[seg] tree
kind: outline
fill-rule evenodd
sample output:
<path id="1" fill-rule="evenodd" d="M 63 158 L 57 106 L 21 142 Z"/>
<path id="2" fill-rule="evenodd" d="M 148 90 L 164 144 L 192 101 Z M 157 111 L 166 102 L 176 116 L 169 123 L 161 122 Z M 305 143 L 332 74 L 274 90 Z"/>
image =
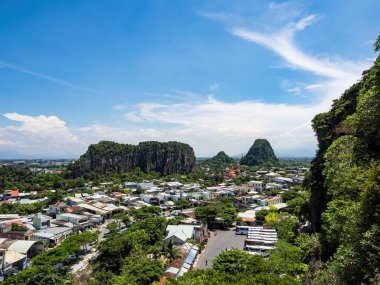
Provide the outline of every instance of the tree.
<path id="1" fill-rule="evenodd" d="M 269 212 L 265 217 L 265 223 L 271 226 L 272 227 L 274 227 L 275 226 L 277 221 L 280 217 L 280 214 L 276 212 Z"/>
<path id="2" fill-rule="evenodd" d="M 264 269 L 265 263 L 263 258 L 258 256 L 252 255 L 240 250 L 233 249 L 226 252 L 224 252 L 219 255 L 213 260 L 213 264 L 212 266 L 217 272 L 224 273 L 228 275 L 250 275 L 258 273 Z"/>
<path id="3" fill-rule="evenodd" d="M 265 222 L 265 218 L 270 212 L 269 210 L 263 209 L 261 210 L 256 212 L 255 216 L 256 220 L 256 222 L 263 224 Z"/>
<path id="4" fill-rule="evenodd" d="M 165 268 L 164 263 L 160 260 L 153 260 L 143 256 L 132 256 L 125 259 L 122 269 L 121 275 L 114 278 L 113 284 L 118 285 L 134 284 L 139 285 L 149 285 L 153 282 L 158 281 L 164 272 Z"/>
<path id="5" fill-rule="evenodd" d="M 132 232 L 138 230 L 142 230 L 147 234 L 148 238 L 148 243 L 149 245 L 153 245 L 157 243 L 161 243 L 165 235 L 166 227 L 167 223 L 165 218 L 161 217 L 148 217 L 150 218 L 143 219 L 139 221 L 132 224 L 128 229 Z"/>
<path id="6" fill-rule="evenodd" d="M 106 227 L 110 232 L 112 234 L 116 233 L 119 228 L 119 224 L 116 222 L 111 222 L 109 223 L 108 223 Z"/>
<path id="7" fill-rule="evenodd" d="M 142 220 L 148 218 L 157 217 L 160 215 L 161 211 L 162 210 L 158 207 L 154 206 L 149 206 L 147 207 L 143 207 L 139 209 L 135 209 L 130 211 L 130 213 L 135 220 Z"/>
<path id="8" fill-rule="evenodd" d="M 141 230 L 129 231 L 129 230 L 122 233 L 115 235 L 113 235 L 106 239 L 102 240 L 98 246 L 98 251 L 99 253 L 96 259 L 96 268 L 100 268 L 106 271 L 110 271 L 117 274 L 120 273 L 121 268 L 123 264 L 124 259 L 134 252 L 141 254 L 144 249 L 148 248 L 148 243 L 149 237 L 145 231 Z"/>
<path id="9" fill-rule="evenodd" d="M 126 225 L 124 226 L 129 226 L 130 222 L 130 220 L 128 216 L 124 213 L 120 212 L 121 213 L 118 213 L 112 216 L 113 219 L 117 220 L 119 229 L 121 228 L 121 224 L 122 222 Z"/>
<path id="10" fill-rule="evenodd" d="M 213 205 L 209 205 L 205 206 L 201 206 L 197 208 L 196 207 L 195 214 L 196 219 L 197 219 L 203 222 L 206 222 L 209 227 L 211 227 L 212 224 L 215 220 L 218 214 L 218 210 L 217 206 Z"/>
<path id="11" fill-rule="evenodd" d="M 292 189 L 290 190 L 289 190 L 281 194 L 282 198 L 283 198 L 284 202 L 286 202 L 295 198 L 299 196 L 299 195 L 298 191 L 296 191 Z"/>
<path id="12" fill-rule="evenodd" d="M 279 240 L 276 245 L 276 248 L 271 251 L 271 254 L 268 260 L 268 271 L 271 273 L 280 275 L 281 274 L 288 274 L 292 276 L 297 276 L 303 279 L 305 274 L 308 270 L 308 266 L 302 262 L 302 252 L 300 248 L 290 244 L 284 241 Z"/>
<path id="13" fill-rule="evenodd" d="M 229 227 L 236 221 L 237 216 L 237 212 L 235 208 L 230 204 L 223 204 L 218 207 L 218 216 L 222 221 L 224 228 Z"/>
<path id="14" fill-rule="evenodd" d="M 295 240 L 295 245 L 296 245 L 301 249 L 303 258 L 302 259 L 304 263 L 308 263 L 313 260 L 317 260 L 321 258 L 321 253 L 322 247 L 321 242 L 321 238 L 320 234 L 314 233 L 312 234 L 300 233 Z"/>
<path id="15" fill-rule="evenodd" d="M 358 220 L 359 203 L 351 201 L 332 200 L 334 201 L 329 202 L 327 209 L 322 215 L 324 232 L 332 252 L 334 252 L 337 247 L 342 243 L 351 242 L 353 238 L 357 237 L 358 234 L 356 225 L 358 225 Z"/>
<path id="16" fill-rule="evenodd" d="M 380 51 L 380 35 L 379 35 L 374 44 L 374 49 L 377 53 L 378 52 Z"/>
<path id="17" fill-rule="evenodd" d="M 189 201 L 187 200 L 182 199 L 177 201 L 176 200 L 175 204 L 178 208 L 183 209 L 189 208 L 191 206 Z"/>
<path id="18" fill-rule="evenodd" d="M 287 214 L 281 214 L 275 225 L 278 235 L 279 238 L 286 241 L 292 244 L 294 240 L 297 235 L 299 224 L 297 217 Z"/>

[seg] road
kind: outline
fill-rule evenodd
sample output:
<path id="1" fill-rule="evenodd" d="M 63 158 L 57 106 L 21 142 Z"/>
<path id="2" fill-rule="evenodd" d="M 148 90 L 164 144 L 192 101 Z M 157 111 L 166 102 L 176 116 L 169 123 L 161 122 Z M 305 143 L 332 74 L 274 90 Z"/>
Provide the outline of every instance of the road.
<path id="1" fill-rule="evenodd" d="M 216 236 L 213 232 L 211 237 L 206 245 L 205 249 L 200 256 L 195 268 L 204 268 L 211 267 L 212 263 L 212 260 L 222 252 L 228 249 L 234 248 L 239 249 L 244 249 L 244 240 L 247 238 L 246 235 L 236 235 L 235 230 L 231 230 L 225 231 L 218 230 Z M 207 260 L 207 265 L 205 264 Z"/>
<path id="2" fill-rule="evenodd" d="M 80 260 L 76 263 L 72 265 L 71 269 L 71 273 L 75 274 L 76 273 L 80 271 L 85 269 L 88 265 L 90 260 L 97 255 L 97 251 L 90 250 L 93 249 L 91 248 L 96 249 L 96 245 L 92 246 L 94 247 L 89 247 L 90 249 L 89 253 L 88 253 L 80 258 Z M 98 240 L 99 242 L 104 239 L 104 234 L 110 231 L 107 228 L 106 230 L 107 222 L 103 224 L 96 230 L 99 230 L 100 232 Z"/>

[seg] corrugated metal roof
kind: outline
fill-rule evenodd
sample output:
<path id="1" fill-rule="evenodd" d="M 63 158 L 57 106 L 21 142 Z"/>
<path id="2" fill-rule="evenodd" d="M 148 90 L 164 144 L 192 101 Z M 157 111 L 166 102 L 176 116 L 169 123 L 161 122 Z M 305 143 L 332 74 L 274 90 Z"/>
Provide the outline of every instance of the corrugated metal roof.
<path id="1" fill-rule="evenodd" d="M 12 244 L 8 249 L 9 250 L 17 252 L 22 254 L 26 254 L 28 251 L 37 241 L 19 240 L 18 240 Z"/>

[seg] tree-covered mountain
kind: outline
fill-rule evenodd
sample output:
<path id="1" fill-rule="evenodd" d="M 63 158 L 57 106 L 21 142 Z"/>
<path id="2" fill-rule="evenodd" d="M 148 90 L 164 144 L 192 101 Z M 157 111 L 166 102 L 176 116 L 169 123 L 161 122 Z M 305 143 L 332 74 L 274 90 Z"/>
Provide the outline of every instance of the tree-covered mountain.
<path id="1" fill-rule="evenodd" d="M 211 170 L 218 171 L 222 170 L 227 166 L 234 163 L 234 159 L 227 155 L 224 151 L 220 151 L 217 155 L 211 158 L 204 161 L 202 165 L 209 166 Z"/>
<path id="2" fill-rule="evenodd" d="M 93 172 L 101 174 L 118 173 L 128 171 L 138 167 L 145 172 L 157 172 L 162 175 L 179 174 L 188 174 L 194 171 L 195 163 L 195 157 L 193 149 L 187 144 L 173 141 L 164 143 L 153 141 L 142 142 L 137 145 L 123 144 L 107 141 L 102 141 L 97 144 L 90 145 L 88 149 L 73 166 L 71 170 L 80 173 L 89 172 Z"/>
<path id="3" fill-rule="evenodd" d="M 323 243 L 321 259 L 324 263 L 313 278 L 313 284 L 380 284 L 380 278 L 380 57 L 378 56 L 374 64 L 370 69 L 363 72 L 362 79 L 350 88 L 338 99 L 334 101 L 330 111 L 316 116 L 313 121 L 313 127 L 318 139 L 319 148 L 311 166 L 311 173 L 304 183 L 311 193 L 310 203 L 313 229 L 321 234 Z M 380 37 L 374 46 L 376 51 L 380 51 Z"/>
<path id="4" fill-rule="evenodd" d="M 244 165 L 251 166 L 270 165 L 278 163 L 278 160 L 268 140 L 264 139 L 256 139 L 254 143 L 251 147 L 246 155 L 241 158 L 240 163 L 240 164 Z"/>

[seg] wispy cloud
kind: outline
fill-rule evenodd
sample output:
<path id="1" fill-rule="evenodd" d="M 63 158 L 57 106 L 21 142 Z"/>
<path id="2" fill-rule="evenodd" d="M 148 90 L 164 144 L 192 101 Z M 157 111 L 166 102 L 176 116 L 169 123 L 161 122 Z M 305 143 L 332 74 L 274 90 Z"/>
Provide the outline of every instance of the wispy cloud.
<path id="1" fill-rule="evenodd" d="M 119 111 L 123 110 L 127 108 L 127 105 L 125 104 L 117 104 L 114 106 L 114 110 Z"/>
<path id="2" fill-rule="evenodd" d="M 317 18 L 313 15 L 309 15 L 295 23 L 290 25 L 281 31 L 270 34 L 265 34 L 237 27 L 230 30 L 231 33 L 245 40 L 259 44 L 273 51 L 280 56 L 291 66 L 295 68 L 311 72 L 317 75 L 330 77 L 333 78 L 344 78 L 348 75 L 352 75 L 350 72 L 354 66 L 349 62 L 333 62 L 325 59 L 321 59 L 307 54 L 299 49 L 294 42 L 294 38 L 295 32 L 303 29 L 312 23 Z M 351 65 L 349 70 L 343 69 L 343 65 Z"/>
<path id="3" fill-rule="evenodd" d="M 219 84 L 215 82 L 215 83 L 209 85 L 209 90 L 212 92 L 217 91 L 215 90 L 219 89 Z"/>
<path id="4" fill-rule="evenodd" d="M 181 90 L 174 88 L 167 88 L 165 92 L 159 93 L 161 92 L 144 92 L 144 94 L 151 97 L 155 97 L 160 99 L 165 98 L 167 98 L 171 100 L 171 101 L 175 100 L 176 101 L 190 101 L 194 102 L 195 101 L 201 101 L 204 99 L 204 95 L 202 94 L 197 93 L 185 90 Z"/>
<path id="5" fill-rule="evenodd" d="M 31 70 L 12 63 L 4 61 L 0 61 L 0 67 L 5 68 L 7 68 L 13 70 L 39 78 L 50 81 L 69 88 L 97 94 L 102 94 L 101 92 L 78 85 L 61 79 L 37 72 Z"/>

